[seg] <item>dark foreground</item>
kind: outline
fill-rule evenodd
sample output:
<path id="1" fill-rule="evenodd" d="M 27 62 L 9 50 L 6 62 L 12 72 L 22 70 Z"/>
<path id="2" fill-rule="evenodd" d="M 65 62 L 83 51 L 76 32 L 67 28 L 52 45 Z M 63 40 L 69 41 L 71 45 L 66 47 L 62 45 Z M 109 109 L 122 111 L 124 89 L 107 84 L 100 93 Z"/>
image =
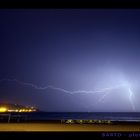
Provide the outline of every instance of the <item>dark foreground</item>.
<path id="1" fill-rule="evenodd" d="M 0 125 L 0 136 L 5 138 L 6 139 L 10 139 L 19 140 L 19 138 L 25 139 L 29 139 L 29 138 L 34 140 L 37 139 L 45 139 L 43 140 L 50 139 L 60 140 L 69 139 L 71 140 L 76 139 L 85 139 L 92 140 L 96 138 L 103 139 L 101 138 L 114 139 L 126 138 L 125 139 L 133 138 L 131 139 L 140 138 L 140 124 L 136 123 L 127 123 L 107 124 L 69 124 L 57 122 L 27 122 L 11 123 L 1 122 Z"/>

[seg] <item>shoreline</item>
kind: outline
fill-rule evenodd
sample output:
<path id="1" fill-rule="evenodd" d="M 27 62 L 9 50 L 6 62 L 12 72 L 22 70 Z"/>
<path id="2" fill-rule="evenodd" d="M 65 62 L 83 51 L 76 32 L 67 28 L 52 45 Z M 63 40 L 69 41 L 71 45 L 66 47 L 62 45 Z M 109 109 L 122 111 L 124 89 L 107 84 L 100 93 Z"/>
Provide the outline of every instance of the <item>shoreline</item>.
<path id="1" fill-rule="evenodd" d="M 12 131 L 17 132 L 21 132 L 27 131 L 32 132 L 30 131 L 36 132 L 41 131 L 46 132 L 50 131 L 55 132 L 55 131 L 62 132 L 80 132 L 80 131 L 87 132 L 91 131 L 94 132 L 99 132 L 103 131 L 108 132 L 117 131 L 121 132 L 128 131 L 135 131 L 140 132 L 140 125 L 132 124 L 118 124 L 114 125 L 98 124 L 73 124 L 51 123 L 46 123 L 48 122 L 41 123 L 37 122 L 35 123 L 31 122 L 29 123 L 0 123 L 0 132 L 6 131 L 7 132 Z"/>

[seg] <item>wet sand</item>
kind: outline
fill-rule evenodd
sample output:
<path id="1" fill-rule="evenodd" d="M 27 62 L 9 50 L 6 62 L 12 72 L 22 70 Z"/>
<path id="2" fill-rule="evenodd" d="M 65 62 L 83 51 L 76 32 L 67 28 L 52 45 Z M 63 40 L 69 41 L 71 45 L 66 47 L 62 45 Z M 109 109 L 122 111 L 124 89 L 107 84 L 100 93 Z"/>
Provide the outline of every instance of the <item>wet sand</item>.
<path id="1" fill-rule="evenodd" d="M 69 124 L 53 123 L 48 123 L 44 122 L 46 123 L 0 123 L 0 131 L 32 131 L 43 131 L 47 132 L 52 131 L 58 132 L 63 131 L 69 132 L 70 131 L 77 131 L 75 132 L 82 131 L 99 131 L 97 132 L 104 131 L 123 131 L 139 131 L 140 133 L 140 124 Z"/>

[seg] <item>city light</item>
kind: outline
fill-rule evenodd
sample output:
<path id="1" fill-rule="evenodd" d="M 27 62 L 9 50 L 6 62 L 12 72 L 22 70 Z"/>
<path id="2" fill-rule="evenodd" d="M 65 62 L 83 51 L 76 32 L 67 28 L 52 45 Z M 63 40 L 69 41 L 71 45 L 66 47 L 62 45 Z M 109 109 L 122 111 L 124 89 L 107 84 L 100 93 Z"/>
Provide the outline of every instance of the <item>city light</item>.
<path id="1" fill-rule="evenodd" d="M 7 108 L 5 107 L 0 107 L 0 112 L 6 112 L 7 110 Z"/>
<path id="2" fill-rule="evenodd" d="M 3 112 L 35 112 L 36 110 L 37 109 L 25 108 L 18 108 L 20 109 L 15 108 L 11 109 L 13 108 L 9 108 L 7 107 L 1 106 L 0 109 L 1 114 Z"/>

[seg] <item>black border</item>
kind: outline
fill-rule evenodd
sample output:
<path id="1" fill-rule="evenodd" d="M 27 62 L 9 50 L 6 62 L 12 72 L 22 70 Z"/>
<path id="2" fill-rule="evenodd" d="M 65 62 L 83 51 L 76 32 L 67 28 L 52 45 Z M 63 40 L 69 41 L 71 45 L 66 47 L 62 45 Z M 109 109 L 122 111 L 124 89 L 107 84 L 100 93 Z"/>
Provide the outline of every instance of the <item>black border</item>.
<path id="1" fill-rule="evenodd" d="M 36 140 L 48 139 L 53 140 L 51 139 L 60 140 L 68 140 L 66 139 L 75 140 L 94 140 L 95 138 L 102 139 L 114 139 L 112 140 L 119 139 L 135 139 L 140 139 L 140 132 L 134 131 L 136 132 L 115 132 L 117 131 L 109 132 L 81 132 L 83 131 L 79 132 L 48 132 L 16 132 L 12 131 L 10 132 L 0 132 L 0 134 L 1 138 L 8 139 L 16 140 L 17 139 L 31 139 Z"/>
<path id="2" fill-rule="evenodd" d="M 15 9 L 29 9 L 27 8 L 38 9 L 55 8 L 59 9 L 64 8 L 62 9 L 73 8 L 92 8 L 96 9 L 100 8 L 107 9 L 114 8 L 112 9 L 120 8 L 127 9 L 140 8 L 139 0 L 0 0 L 0 8 L 4 9 L 6 8 Z"/>

